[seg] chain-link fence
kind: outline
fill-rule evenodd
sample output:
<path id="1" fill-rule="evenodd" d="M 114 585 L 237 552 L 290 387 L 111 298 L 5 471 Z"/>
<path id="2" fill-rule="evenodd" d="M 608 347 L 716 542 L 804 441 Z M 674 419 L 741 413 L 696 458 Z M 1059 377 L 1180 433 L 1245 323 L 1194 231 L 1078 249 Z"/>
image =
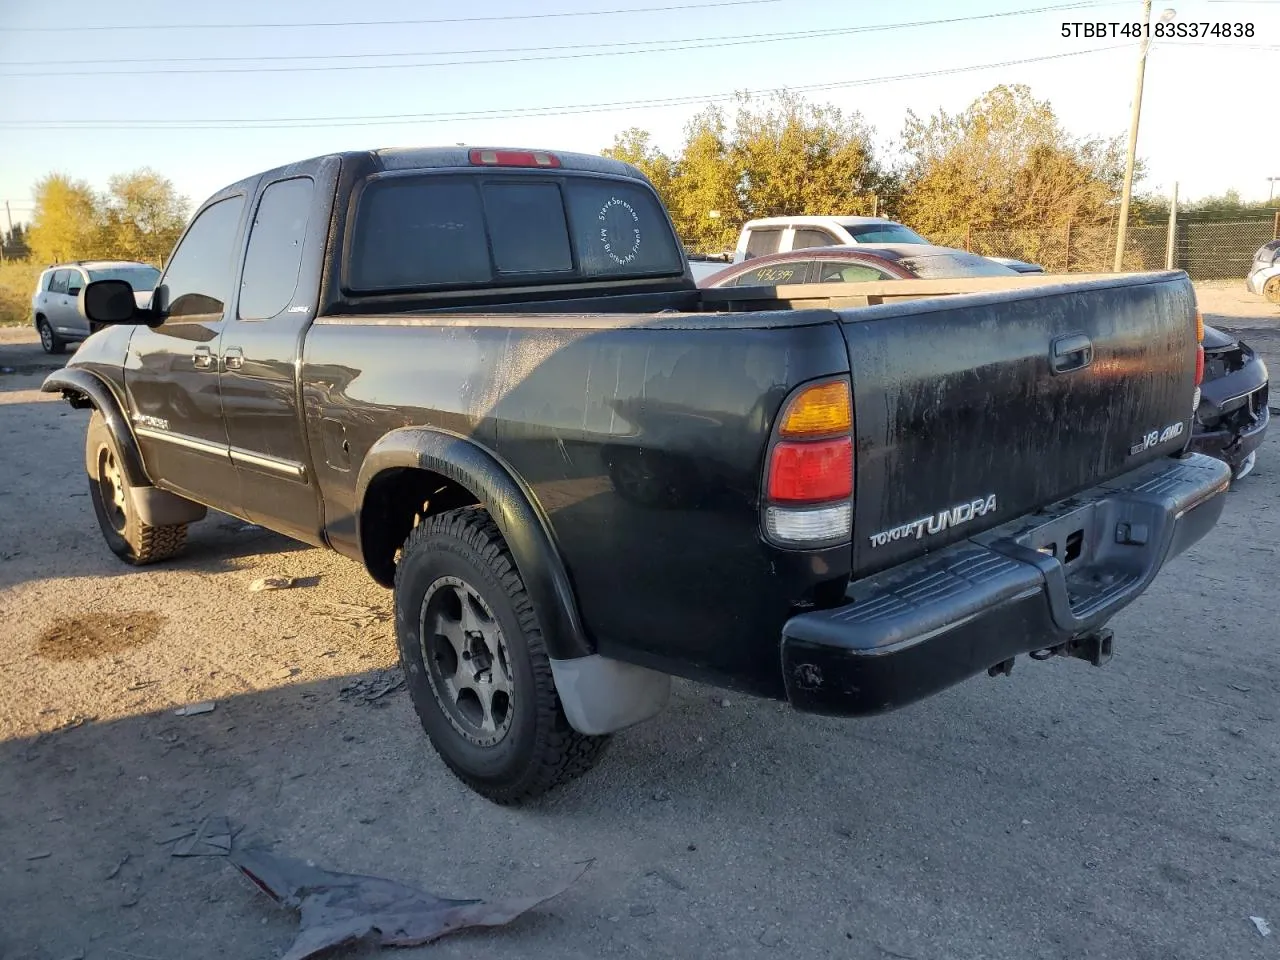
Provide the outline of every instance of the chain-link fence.
<path id="1" fill-rule="evenodd" d="M 1043 265 L 1047 272 L 1110 272 L 1114 261 L 1116 234 L 1114 226 L 1077 226 L 1068 224 L 1061 227 L 975 230 L 963 227 L 931 233 L 930 240 L 940 245 L 964 248 L 983 255 L 1009 257 Z M 1193 280 L 1243 279 L 1258 247 L 1280 236 L 1280 215 L 1230 220 L 1187 216 L 1176 220 L 1172 268 L 1185 270 Z M 1126 235 L 1124 266 L 1126 270 L 1152 270 L 1165 268 L 1170 228 L 1169 224 L 1131 224 Z"/>
<path id="2" fill-rule="evenodd" d="M 932 244 L 970 250 L 985 256 L 1008 257 L 1042 265 L 1047 272 L 1111 272 L 1114 260 L 1116 233 L 1114 225 L 1080 225 L 1068 223 L 1062 226 L 978 230 L 964 225 L 927 233 Z M 1174 239 L 1173 268 L 1185 270 L 1193 280 L 1244 279 L 1257 248 L 1280 235 L 1280 214 L 1236 219 L 1209 219 L 1196 215 L 1178 217 Z M 1123 268 L 1128 271 L 1165 269 L 1170 227 L 1166 223 L 1132 223 L 1127 230 Z"/>

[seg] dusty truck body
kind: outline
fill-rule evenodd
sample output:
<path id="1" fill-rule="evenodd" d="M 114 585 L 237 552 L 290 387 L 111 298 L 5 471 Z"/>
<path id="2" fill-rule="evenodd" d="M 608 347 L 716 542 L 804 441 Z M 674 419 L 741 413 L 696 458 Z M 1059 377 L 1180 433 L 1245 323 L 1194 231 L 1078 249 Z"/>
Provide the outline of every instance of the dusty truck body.
<path id="1" fill-rule="evenodd" d="M 625 164 L 588 156 L 463 148 L 354 153 L 315 159 L 244 180 L 207 201 L 176 248 L 149 309 L 138 309 L 121 284 L 90 284 L 80 296 L 86 315 L 105 324 L 43 388 L 95 409 L 85 452 L 90 491 L 107 544 L 132 564 L 162 559 L 180 549 L 186 525 L 214 508 L 356 559 L 395 594 L 397 640 L 414 705 L 441 758 L 474 789 L 501 803 L 526 799 L 589 767 L 609 734 L 659 712 L 674 674 L 789 702 L 801 710 L 851 716 L 897 708 L 1028 652 L 1105 658 L 1108 619 L 1140 594 L 1163 564 L 1210 529 L 1221 513 L 1228 468 L 1185 450 L 1199 367 L 1196 303 L 1184 273 L 1107 277 L 1057 285 L 1040 276 L 966 281 L 824 287 L 697 290 L 662 205 L 642 175 Z"/>

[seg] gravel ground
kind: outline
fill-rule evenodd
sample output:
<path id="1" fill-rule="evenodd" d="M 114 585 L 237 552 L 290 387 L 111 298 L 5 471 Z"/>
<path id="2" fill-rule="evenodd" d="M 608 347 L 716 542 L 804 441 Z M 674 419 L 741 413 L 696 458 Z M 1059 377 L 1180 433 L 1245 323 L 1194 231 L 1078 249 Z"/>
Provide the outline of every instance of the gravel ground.
<path id="1" fill-rule="evenodd" d="M 218 515 L 196 525 L 184 559 L 139 573 L 118 564 L 101 542 L 83 482 L 82 445 L 87 415 L 37 393 L 47 359 L 26 331 L 1 331 L 0 395 L 0 833 L 0 959 L 276 958 L 297 924 L 220 859 L 174 858 L 162 840 L 203 816 L 224 815 L 286 852 L 337 870 L 376 874 L 456 897 L 536 893 L 594 860 L 589 873 L 557 899 L 504 929 L 463 935 L 394 957 L 605 957 L 1080 958 L 1273 958 L 1280 947 L 1280 819 L 1276 804 L 1280 754 L 1280 630 L 1273 590 L 1280 519 L 1280 442 L 1272 434 L 1255 472 L 1235 489 L 1221 525 L 1114 622 L 1118 654 L 1108 667 L 1020 661 L 1011 678 L 973 680 L 924 703 L 884 717 L 848 722 L 799 716 L 784 707 L 681 682 L 664 716 L 618 737 L 596 772 L 527 809 L 498 809 L 462 789 L 432 752 L 395 677 L 389 597 L 350 562 Z M 1227 286 L 1200 295 L 1209 321 L 1243 333 L 1280 369 L 1280 311 Z M 295 589 L 251 593 L 253 579 L 277 574 L 306 579 Z M 178 717 L 180 706 L 213 701 L 213 711 Z M 1279 931 L 1264 939 L 1249 917 L 1264 918 Z"/>

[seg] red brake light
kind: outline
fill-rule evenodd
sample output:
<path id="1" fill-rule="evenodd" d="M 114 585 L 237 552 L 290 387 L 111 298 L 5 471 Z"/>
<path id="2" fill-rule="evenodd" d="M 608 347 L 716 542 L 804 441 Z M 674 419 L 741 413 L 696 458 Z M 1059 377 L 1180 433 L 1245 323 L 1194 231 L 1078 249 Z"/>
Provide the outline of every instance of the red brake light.
<path id="1" fill-rule="evenodd" d="M 556 155 L 539 151 L 527 151 L 472 149 L 469 153 L 470 163 L 474 165 L 554 168 L 559 168 L 562 164 Z"/>
<path id="2" fill-rule="evenodd" d="M 850 497 L 853 489 L 853 466 L 852 443 L 850 436 L 831 440 L 802 442 L 780 442 L 773 448 L 768 479 L 768 498 L 780 502 L 811 502 L 835 500 Z"/>
<path id="3" fill-rule="evenodd" d="M 1202 383 L 1205 369 L 1205 353 L 1203 345 L 1198 345 L 1197 350 L 1195 370 L 1195 384 L 1198 388 Z"/>

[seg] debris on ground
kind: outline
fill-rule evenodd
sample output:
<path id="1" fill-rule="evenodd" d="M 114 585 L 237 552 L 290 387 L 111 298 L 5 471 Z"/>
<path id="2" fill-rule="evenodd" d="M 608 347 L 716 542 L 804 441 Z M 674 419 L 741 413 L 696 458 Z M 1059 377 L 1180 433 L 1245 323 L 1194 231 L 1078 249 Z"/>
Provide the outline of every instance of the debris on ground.
<path id="1" fill-rule="evenodd" d="M 382 670 L 375 670 L 371 675 L 354 679 L 340 688 L 339 699 L 346 701 L 360 701 L 371 703 L 379 700 L 388 694 L 403 687 L 405 682 L 403 674 L 399 667 L 392 667 Z"/>
<path id="2" fill-rule="evenodd" d="M 231 850 L 227 857 L 243 874 L 277 903 L 300 912 L 301 920 L 298 935 L 281 960 L 308 960 L 334 948 L 365 942 L 378 946 L 419 946 L 466 928 L 502 926 L 563 892 L 589 869 L 589 861 L 574 877 L 540 896 L 493 901 L 447 899 L 383 878 L 333 872 L 256 847 Z"/>
<path id="3" fill-rule="evenodd" d="M 270 590 L 288 589 L 294 587 L 296 583 L 295 578 L 284 576 L 269 576 L 256 579 L 250 584 L 249 589 L 252 592 L 260 592 Z"/>
<path id="4" fill-rule="evenodd" d="M 50 851 L 40 851 L 26 856 L 26 861 L 34 861 L 46 859 L 52 856 Z"/>
<path id="5" fill-rule="evenodd" d="M 264 532 L 265 528 L 255 523 L 233 520 L 219 524 L 219 528 L 233 532 L 242 533 Z"/>
<path id="6" fill-rule="evenodd" d="M 179 838 L 171 854 L 176 857 L 209 856 L 221 856 L 230 852 L 234 835 L 227 818 L 219 816 L 207 817 L 193 830 Z"/>
<path id="7" fill-rule="evenodd" d="M 687 885 L 674 876 L 671 872 L 663 868 L 656 868 L 647 872 L 646 876 L 663 881 L 673 888 L 685 893 L 688 889 Z"/>
<path id="8" fill-rule="evenodd" d="M 299 668 L 285 667 L 278 670 L 273 673 L 273 679 L 282 680 L 289 679 L 301 672 Z"/>
<path id="9" fill-rule="evenodd" d="M 217 705 L 212 701 L 204 701 L 184 706 L 174 711 L 174 716 L 190 716 L 203 714 L 212 712 Z"/>
<path id="10" fill-rule="evenodd" d="M 111 870 L 106 876 L 107 880 L 115 879 L 122 869 L 130 860 L 130 854 L 126 853 L 122 858 Z"/>
<path id="11" fill-rule="evenodd" d="M 1266 937 L 1270 935 L 1271 931 L 1269 923 L 1263 918 L 1255 916 L 1250 916 L 1249 918 L 1261 936 Z"/>
<path id="12" fill-rule="evenodd" d="M 391 618 L 391 612 L 379 607 L 335 601 L 326 601 L 324 608 L 316 608 L 315 612 L 330 619 L 341 621 L 357 626 L 367 626 L 375 623 L 388 622 Z"/>

